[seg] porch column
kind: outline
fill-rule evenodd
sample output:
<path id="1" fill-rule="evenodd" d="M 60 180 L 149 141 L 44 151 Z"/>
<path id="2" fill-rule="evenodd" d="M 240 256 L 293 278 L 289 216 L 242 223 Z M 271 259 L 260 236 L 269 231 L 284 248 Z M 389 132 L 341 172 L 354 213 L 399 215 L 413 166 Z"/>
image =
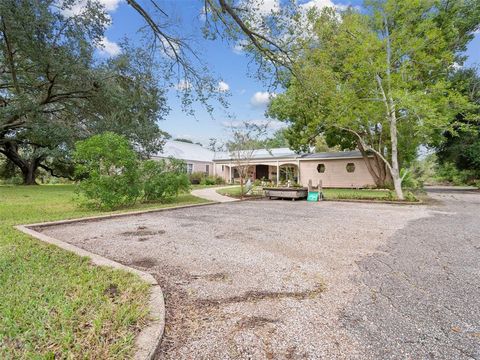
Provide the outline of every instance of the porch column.
<path id="1" fill-rule="evenodd" d="M 277 187 L 279 184 L 280 168 L 278 160 L 277 163 L 277 179 L 276 183 L 277 181 Z"/>
<path id="2" fill-rule="evenodd" d="M 229 168 L 229 183 L 232 183 L 232 167 L 230 163 Z"/>
<path id="3" fill-rule="evenodd" d="M 300 184 L 303 184 L 301 182 L 300 167 L 300 161 L 301 160 L 297 159 L 297 178 L 298 184 L 302 185 Z"/>

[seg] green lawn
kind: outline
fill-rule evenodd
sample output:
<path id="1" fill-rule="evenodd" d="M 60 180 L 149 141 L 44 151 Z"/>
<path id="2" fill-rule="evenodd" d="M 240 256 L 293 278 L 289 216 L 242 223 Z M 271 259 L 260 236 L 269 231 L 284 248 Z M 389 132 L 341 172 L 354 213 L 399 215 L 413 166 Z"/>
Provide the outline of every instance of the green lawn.
<path id="1" fill-rule="evenodd" d="M 327 189 L 323 189 L 323 193 L 326 199 L 330 200 L 341 199 L 357 199 L 380 200 L 395 200 L 395 196 L 391 192 L 387 190 L 355 189 L 334 189 L 331 188 Z M 236 197 L 240 197 L 240 186 L 235 187 L 217 190 L 217 193 L 224 195 Z"/>
<path id="2" fill-rule="evenodd" d="M 358 189 L 336 189 L 330 188 L 328 189 L 323 189 L 324 196 L 327 200 L 344 199 L 354 199 L 377 200 L 396 200 L 396 196 L 391 191 L 387 190 Z"/>
<path id="3" fill-rule="evenodd" d="M 73 185 L 47 185 L 43 186 L 0 186 L 0 358 L 30 359 L 79 358 L 112 359 L 129 358 L 132 354 L 135 335 L 147 320 L 148 286 L 135 276 L 126 272 L 92 266 L 87 258 L 82 258 L 52 246 L 40 242 L 13 229 L 14 224 L 30 223 L 95 215 L 101 212 L 77 208 L 72 201 Z M 184 193 L 173 204 L 143 204 L 122 211 L 156 208 L 182 204 L 200 203 L 205 201 Z"/>
<path id="4" fill-rule="evenodd" d="M 222 195 L 225 195 L 233 197 L 240 197 L 241 191 L 239 190 L 241 190 L 240 186 L 236 186 L 238 187 L 231 187 L 220 189 L 219 188 L 216 192 Z M 254 187 L 253 191 L 254 195 L 254 196 L 258 196 L 261 191 L 263 195 L 262 188 L 260 187 Z M 243 195 L 248 198 L 248 197 L 252 195 Z"/>

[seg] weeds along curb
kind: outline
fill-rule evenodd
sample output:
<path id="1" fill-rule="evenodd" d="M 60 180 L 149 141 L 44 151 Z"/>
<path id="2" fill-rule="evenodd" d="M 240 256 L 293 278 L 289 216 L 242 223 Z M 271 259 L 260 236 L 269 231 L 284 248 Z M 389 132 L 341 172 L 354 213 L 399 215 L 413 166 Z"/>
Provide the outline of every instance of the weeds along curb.
<path id="1" fill-rule="evenodd" d="M 399 201 L 379 200 L 357 199 L 323 199 L 319 202 L 323 201 L 330 202 L 343 202 L 358 203 L 379 204 L 384 204 L 403 205 L 425 205 L 424 201 L 420 200 L 415 202 L 409 201 Z"/>
<path id="2" fill-rule="evenodd" d="M 135 353 L 132 359 L 139 360 L 149 360 L 153 359 L 162 339 L 165 326 L 165 303 L 163 293 L 161 287 L 152 275 L 148 273 L 122 264 L 93 253 L 66 242 L 54 238 L 37 231 L 46 227 L 86 221 L 98 221 L 106 219 L 158 212 L 217 204 L 213 202 L 181 206 L 174 207 L 122 213 L 66 220 L 14 226 L 16 229 L 43 242 L 54 245 L 82 257 L 88 257 L 96 266 L 105 266 L 135 274 L 142 280 L 150 285 L 149 312 L 150 322 L 137 336 L 135 342 Z"/>

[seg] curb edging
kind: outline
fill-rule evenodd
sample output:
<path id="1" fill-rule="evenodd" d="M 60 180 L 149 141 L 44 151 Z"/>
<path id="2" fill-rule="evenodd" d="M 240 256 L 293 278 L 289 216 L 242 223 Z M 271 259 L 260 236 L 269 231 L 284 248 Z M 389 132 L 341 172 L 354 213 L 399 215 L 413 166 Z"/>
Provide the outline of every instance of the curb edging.
<path id="1" fill-rule="evenodd" d="M 97 221 L 107 219 L 111 219 L 129 216 L 138 216 L 151 213 L 183 209 L 187 208 L 207 206 L 219 204 L 219 202 L 207 201 L 207 202 L 196 204 L 184 205 L 152 209 L 116 213 L 103 215 L 99 215 L 69 219 L 44 222 L 40 223 L 36 223 L 21 225 L 27 228 L 43 228 L 51 226 L 62 225 L 66 224 L 82 222 Z"/>
<path id="2" fill-rule="evenodd" d="M 80 222 L 98 221 L 108 219 L 130 216 L 134 216 L 151 213 L 206 206 L 220 204 L 217 202 L 210 201 L 204 203 L 176 206 L 161 208 L 94 216 L 38 223 L 18 225 L 14 226 L 14 228 L 45 243 L 53 245 L 82 257 L 88 257 L 94 265 L 101 266 L 105 266 L 135 274 L 142 280 L 150 285 L 150 295 L 148 304 L 150 320 L 147 326 L 140 331 L 135 340 L 135 353 L 132 359 L 139 360 L 152 360 L 157 352 L 164 332 L 165 324 L 165 302 L 163 292 L 160 286 L 156 280 L 151 274 L 125 265 L 86 250 L 69 243 L 53 238 L 36 230 L 39 229 L 57 225 L 62 225 Z"/>
<path id="3" fill-rule="evenodd" d="M 137 275 L 144 281 L 150 285 L 149 314 L 151 319 L 147 327 L 143 328 L 136 337 L 135 342 L 135 353 L 133 358 L 137 360 L 152 360 L 163 336 L 165 324 L 165 305 L 163 293 L 160 286 L 153 276 L 149 273 L 138 270 L 90 252 L 73 245 L 51 237 L 29 228 L 30 225 L 16 225 L 16 229 L 41 241 L 61 248 L 82 257 L 88 257 L 95 265 L 108 267 L 129 272 Z"/>

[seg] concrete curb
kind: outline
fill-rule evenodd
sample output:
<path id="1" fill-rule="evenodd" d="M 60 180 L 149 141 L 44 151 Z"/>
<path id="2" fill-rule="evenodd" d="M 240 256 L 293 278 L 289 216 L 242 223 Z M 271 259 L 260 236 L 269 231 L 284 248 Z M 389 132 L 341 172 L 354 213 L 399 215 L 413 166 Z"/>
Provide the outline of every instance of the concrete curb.
<path id="1" fill-rule="evenodd" d="M 51 226 L 87 221 L 97 221 L 105 219 L 115 218 L 157 212 L 218 204 L 214 202 L 196 204 L 147 210 L 97 216 L 81 218 L 15 226 L 16 229 L 43 242 L 54 245 L 82 257 L 87 257 L 91 259 L 92 263 L 98 266 L 105 266 L 129 272 L 137 275 L 144 281 L 150 285 L 149 311 L 151 320 L 148 326 L 141 330 L 137 336 L 135 342 L 135 353 L 133 359 L 138 360 L 149 360 L 153 359 L 162 339 L 165 326 L 165 303 L 163 293 L 161 287 L 151 274 L 119 263 L 83 249 L 66 242 L 48 236 L 35 230 Z"/>
<path id="2" fill-rule="evenodd" d="M 48 236 L 29 228 L 28 225 L 17 225 L 16 229 L 39 240 L 59 247 L 63 249 L 74 253 L 79 256 L 91 258 L 92 263 L 98 266 L 105 266 L 134 273 L 151 286 L 150 291 L 149 305 L 150 321 L 149 325 L 140 331 L 135 340 L 135 353 L 133 358 L 137 360 L 152 360 L 163 336 L 165 324 L 165 305 L 163 293 L 159 284 L 151 274 L 132 268 L 90 252 L 70 244 Z"/>
<path id="3" fill-rule="evenodd" d="M 195 204 L 176 206 L 154 209 L 142 210 L 127 212 L 116 213 L 104 215 L 91 216 L 87 217 L 70 219 L 39 223 L 28 224 L 23 226 L 36 229 L 41 228 L 58 225 L 62 225 L 72 223 L 82 222 L 97 221 L 108 219 L 130 216 L 134 216 L 151 213 L 176 210 L 181 209 L 214 205 L 218 204 L 220 203 L 211 201 L 205 203 Z"/>

